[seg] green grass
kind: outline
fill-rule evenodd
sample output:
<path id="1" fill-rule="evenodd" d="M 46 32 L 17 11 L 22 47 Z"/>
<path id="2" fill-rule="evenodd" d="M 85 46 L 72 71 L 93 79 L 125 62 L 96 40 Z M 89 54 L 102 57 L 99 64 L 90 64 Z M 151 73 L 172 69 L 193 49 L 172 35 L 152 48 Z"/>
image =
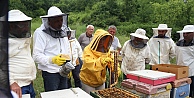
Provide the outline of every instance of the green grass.
<path id="1" fill-rule="evenodd" d="M 31 29 L 32 35 L 33 33 L 36 29 L 37 28 L 41 25 L 41 19 L 39 18 L 34 18 L 36 19 L 32 19 L 31 28 Z"/>
<path id="2" fill-rule="evenodd" d="M 33 83 L 34 89 L 36 94 L 36 98 L 41 98 L 40 93 L 43 92 L 44 92 L 44 86 L 42 77 L 41 72 L 41 71 L 37 69 L 37 76 Z"/>

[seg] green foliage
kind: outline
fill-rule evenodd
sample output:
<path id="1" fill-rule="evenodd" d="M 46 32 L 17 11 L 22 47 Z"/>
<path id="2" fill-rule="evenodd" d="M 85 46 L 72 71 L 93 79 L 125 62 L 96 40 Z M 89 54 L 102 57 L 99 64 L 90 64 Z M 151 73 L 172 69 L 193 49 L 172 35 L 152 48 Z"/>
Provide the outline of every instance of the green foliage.
<path id="1" fill-rule="evenodd" d="M 137 12 L 138 10 L 137 16 L 139 16 L 134 18 L 136 19 L 138 23 L 152 23 L 152 18 L 154 17 L 153 12 L 153 7 L 151 2 L 149 1 L 140 1 L 138 2 L 142 2 L 144 3 L 139 3 L 138 7 L 136 8 L 138 9 Z"/>
<path id="2" fill-rule="evenodd" d="M 31 27 L 31 32 L 34 32 L 36 29 L 37 28 L 40 26 L 42 21 L 41 22 L 41 18 L 34 18 L 33 20 L 32 18 Z"/>
<path id="3" fill-rule="evenodd" d="M 99 2 L 94 5 L 93 4 L 92 10 L 93 10 L 91 14 L 90 23 L 91 23 L 96 26 L 104 28 L 108 26 L 106 25 L 112 25 L 110 24 L 118 25 L 119 21 L 120 21 L 118 16 L 120 12 L 120 10 L 116 8 L 118 8 L 117 2 L 116 4 L 116 1 L 106 0 L 108 1 L 103 1 Z"/>
<path id="4" fill-rule="evenodd" d="M 64 13 L 70 13 L 68 23 L 73 25 L 78 24 L 86 24 L 84 25 L 92 24 L 96 27 L 105 28 L 109 25 L 113 24 L 117 26 L 121 26 L 122 35 L 123 34 L 129 35 L 128 34 L 128 32 L 132 32 L 139 27 L 143 28 L 146 27 L 150 27 L 144 29 L 148 32 L 152 32 L 151 31 L 152 26 L 156 27 L 156 26 L 161 23 L 165 23 L 169 25 L 168 26 L 173 28 L 173 31 L 174 32 L 174 28 L 179 30 L 183 28 L 184 25 L 189 24 L 193 24 L 194 22 L 194 0 L 188 0 L 184 4 L 183 0 L 112 0 L 57 0 L 9 0 L 9 6 L 10 10 L 13 9 L 19 9 L 27 15 L 33 18 L 34 18 L 47 14 L 47 10 L 52 6 L 56 6 L 60 8 Z M 175 41 L 176 38 L 176 34 L 172 32 L 172 36 Z M 149 26 L 145 26 L 146 23 Z M 150 37 L 152 35 L 148 33 Z M 124 25 L 127 23 L 129 25 Z M 122 27 L 122 26 L 126 26 L 127 27 Z"/>
<path id="5" fill-rule="evenodd" d="M 25 12 L 26 10 L 25 11 L 26 7 L 21 1 L 22 0 L 9 0 L 9 8 L 10 10 L 17 9 L 22 10 L 20 11 Z"/>
<path id="6" fill-rule="evenodd" d="M 70 27 L 72 30 L 76 30 L 76 38 L 78 38 L 80 34 L 85 32 L 86 30 L 86 25 L 77 23 L 78 24 L 70 25 Z"/>
<path id="7" fill-rule="evenodd" d="M 128 22 L 124 22 L 126 23 L 122 23 L 122 25 L 120 25 L 116 28 L 118 28 L 118 33 L 123 35 L 130 36 L 130 33 L 134 33 L 136 30 L 136 29 L 140 28 L 145 29 L 147 33 L 146 32 L 146 36 L 150 37 L 148 38 L 152 37 L 153 33 L 152 34 L 152 29 L 153 27 L 157 27 L 159 25 L 157 24 L 152 24 L 154 23 L 150 24 L 152 23 L 148 24 L 135 24 Z"/>
<path id="8" fill-rule="evenodd" d="M 36 79 L 33 83 L 33 86 L 36 94 L 36 98 L 41 98 L 40 93 L 43 92 L 44 92 L 44 85 L 41 71 L 42 70 L 38 70 L 37 68 L 37 74 Z"/>

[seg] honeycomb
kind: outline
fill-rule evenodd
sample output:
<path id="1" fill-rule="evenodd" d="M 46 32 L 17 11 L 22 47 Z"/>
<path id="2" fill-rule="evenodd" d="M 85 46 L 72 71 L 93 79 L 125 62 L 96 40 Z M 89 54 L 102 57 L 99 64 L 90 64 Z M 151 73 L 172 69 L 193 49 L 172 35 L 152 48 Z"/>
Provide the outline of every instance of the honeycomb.
<path id="1" fill-rule="evenodd" d="M 108 89 L 100 90 L 99 90 L 95 92 L 103 98 L 138 98 L 140 97 L 136 95 L 125 90 L 124 90 L 117 88 L 106 88 Z"/>

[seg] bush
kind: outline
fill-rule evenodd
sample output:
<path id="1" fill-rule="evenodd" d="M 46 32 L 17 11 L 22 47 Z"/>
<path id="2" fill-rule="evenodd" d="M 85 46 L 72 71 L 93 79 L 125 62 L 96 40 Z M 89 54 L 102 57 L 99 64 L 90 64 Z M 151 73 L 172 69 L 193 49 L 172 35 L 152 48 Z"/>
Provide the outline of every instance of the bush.
<path id="1" fill-rule="evenodd" d="M 152 34 L 152 29 L 153 27 L 157 27 L 159 25 L 157 24 L 141 24 L 137 23 L 139 24 L 135 24 L 128 22 L 124 22 L 126 23 L 119 24 L 121 25 L 117 27 L 119 32 L 118 33 L 123 35 L 130 36 L 130 34 L 135 32 L 137 30 L 135 29 L 141 28 L 145 30 L 146 30 L 146 36 L 150 37 L 148 38 L 152 37 L 153 33 Z"/>

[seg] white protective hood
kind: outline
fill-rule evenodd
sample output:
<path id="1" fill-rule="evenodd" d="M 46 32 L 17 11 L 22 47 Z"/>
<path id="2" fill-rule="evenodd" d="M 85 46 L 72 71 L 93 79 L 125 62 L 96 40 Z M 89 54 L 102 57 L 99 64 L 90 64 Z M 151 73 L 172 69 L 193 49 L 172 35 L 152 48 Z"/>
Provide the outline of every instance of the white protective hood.
<path id="1" fill-rule="evenodd" d="M 63 16 L 63 23 L 61 29 L 66 33 L 66 37 L 67 35 L 66 31 L 70 30 L 67 28 L 68 23 L 67 25 L 67 20 L 68 22 L 67 17 L 68 17 L 67 14 L 63 13 L 62 13 L 60 9 L 54 6 L 53 6 L 49 8 L 47 15 L 43 16 L 40 16 L 41 19 L 42 17 L 42 22 L 41 29 L 44 30 L 48 28 L 49 28 L 48 19 L 48 18 L 53 17 L 59 16 Z"/>
<path id="2" fill-rule="evenodd" d="M 42 22 L 41 29 L 44 30 L 48 28 L 49 28 L 48 19 L 49 18 L 42 18 Z M 61 28 L 63 31 L 68 31 L 69 29 L 67 27 L 67 16 L 63 16 L 63 24 Z"/>
<path id="3" fill-rule="evenodd" d="M 171 32 L 172 28 L 168 28 L 167 24 L 159 24 L 158 28 L 152 28 L 153 30 L 153 36 L 152 37 L 158 36 L 158 30 L 167 30 L 166 34 L 164 35 L 167 37 L 171 37 Z"/>

